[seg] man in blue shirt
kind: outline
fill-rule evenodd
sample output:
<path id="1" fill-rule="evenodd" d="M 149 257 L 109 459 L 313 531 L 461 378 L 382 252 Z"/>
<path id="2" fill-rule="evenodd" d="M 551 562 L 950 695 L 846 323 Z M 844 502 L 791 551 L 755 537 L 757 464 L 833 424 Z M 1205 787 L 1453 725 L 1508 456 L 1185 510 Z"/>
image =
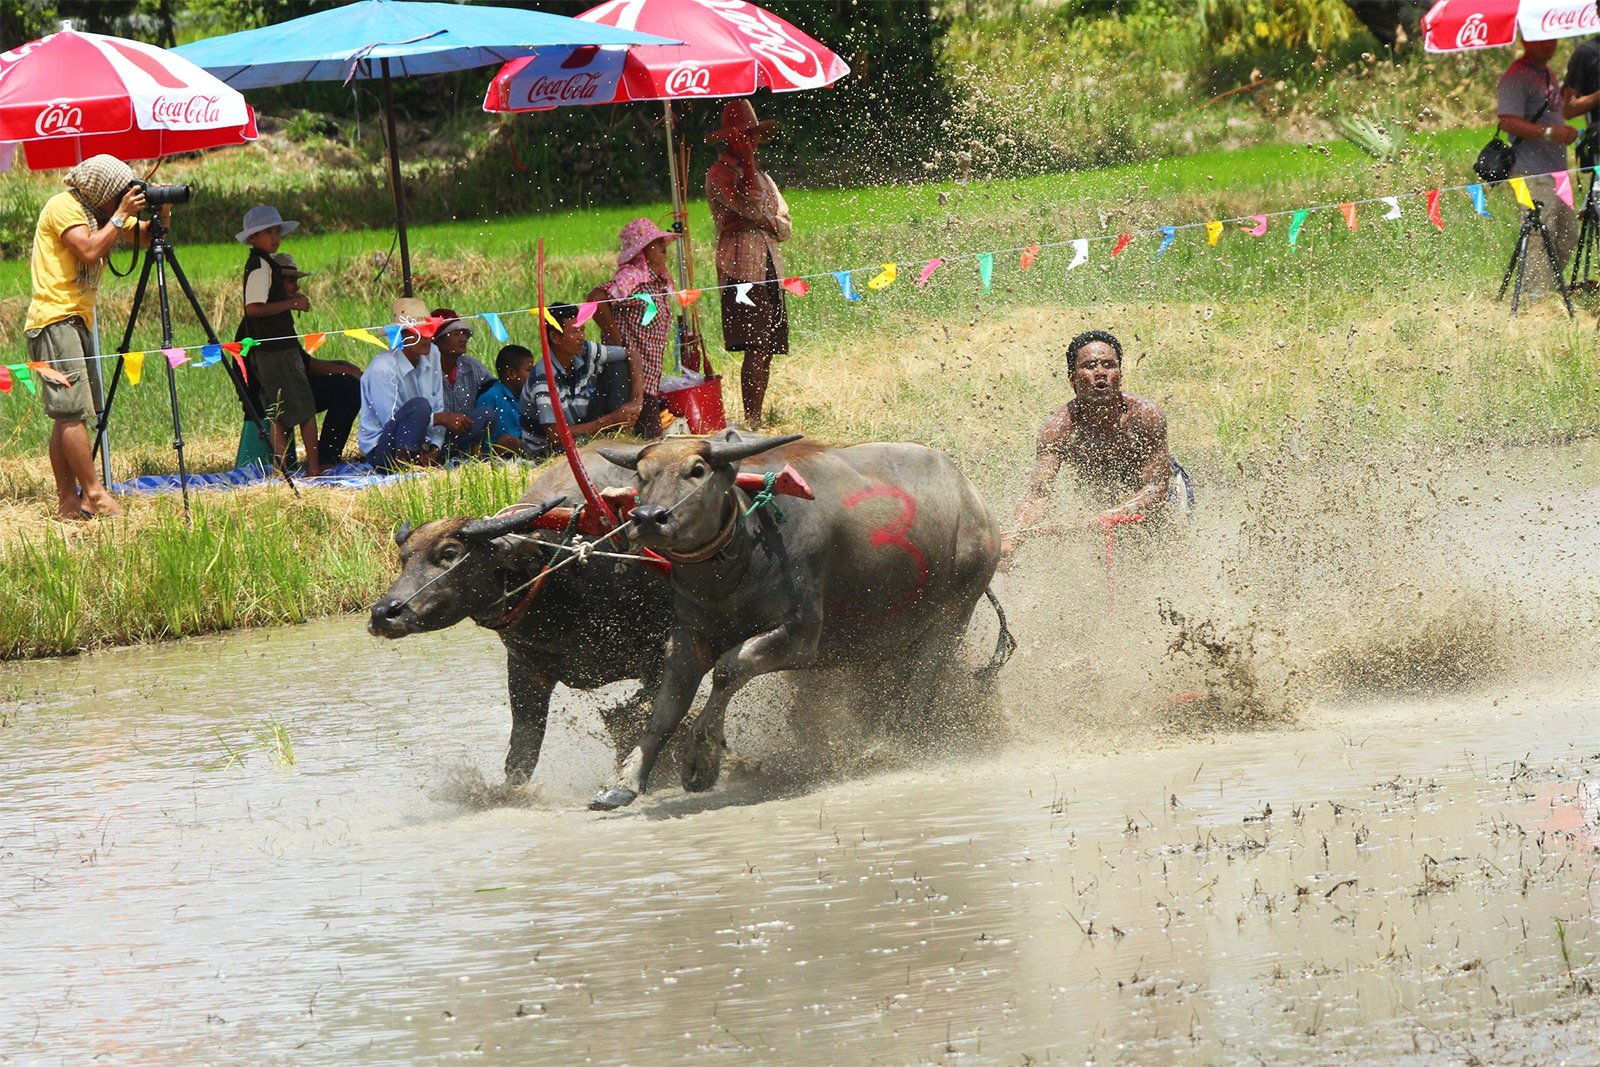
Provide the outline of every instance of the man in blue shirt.
<path id="1" fill-rule="evenodd" d="M 402 328 L 401 345 L 376 357 L 361 378 L 361 406 L 358 445 L 369 465 L 388 471 L 405 464 L 428 466 L 440 463 L 448 438 L 452 450 L 468 451 L 481 445 L 486 418 L 476 424 L 472 416 L 445 411 L 439 352 L 431 340 L 415 328 L 428 318 L 426 305 L 416 298 L 402 298 L 394 302 L 394 322 Z"/>
<path id="2" fill-rule="evenodd" d="M 585 339 L 584 325 L 577 322 L 578 306 L 570 304 L 551 305 L 548 311 L 562 328 L 548 333 L 552 362 L 555 366 L 556 391 L 573 436 L 576 440 L 612 427 L 633 425 L 638 419 L 643 398 L 631 397 L 631 371 L 624 347 L 598 344 Z M 524 412 L 524 438 L 536 447 L 559 448 L 554 412 L 542 361 L 537 361 L 521 395 Z"/>

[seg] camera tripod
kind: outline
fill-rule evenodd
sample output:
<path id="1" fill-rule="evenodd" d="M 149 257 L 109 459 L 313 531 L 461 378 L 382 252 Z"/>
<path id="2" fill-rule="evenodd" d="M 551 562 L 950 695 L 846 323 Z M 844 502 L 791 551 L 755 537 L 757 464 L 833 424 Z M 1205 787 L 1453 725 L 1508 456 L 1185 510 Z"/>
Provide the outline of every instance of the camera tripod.
<path id="1" fill-rule="evenodd" d="M 1595 187 L 1596 171 L 1589 169 L 1590 182 L 1585 202 L 1579 214 L 1579 231 L 1576 247 L 1574 251 L 1568 289 L 1582 292 L 1591 286 L 1591 267 L 1600 266 L 1600 220 L 1600 205 L 1597 205 Z"/>
<path id="2" fill-rule="evenodd" d="M 123 374 L 125 354 L 129 348 L 153 267 L 155 272 L 161 323 L 162 349 L 174 347 L 166 269 L 168 263 L 211 345 L 220 343 L 167 238 L 167 228 L 158 215 L 150 220 L 149 240 L 126 327 L 119 346 L 117 363 L 95 431 L 97 454 L 110 419 L 116 394 Z M 173 446 L 177 456 L 185 522 L 190 522 L 188 483 L 175 374 L 173 364 L 164 357 L 173 430 Z M 247 414 L 264 438 L 270 440 L 270 427 L 259 402 L 248 390 L 240 369 L 225 357 L 221 362 Z M 292 490 L 299 493 L 285 468 L 281 473 Z"/>
<path id="3" fill-rule="evenodd" d="M 1535 234 L 1539 236 L 1550 267 L 1554 285 L 1561 294 L 1569 317 L 1576 317 L 1551 233 L 1542 218 L 1540 202 L 1536 200 L 1533 207 L 1526 211 L 1497 299 L 1502 299 L 1515 278 L 1510 314 L 1514 317 L 1517 313 L 1527 267 L 1530 241 Z"/>

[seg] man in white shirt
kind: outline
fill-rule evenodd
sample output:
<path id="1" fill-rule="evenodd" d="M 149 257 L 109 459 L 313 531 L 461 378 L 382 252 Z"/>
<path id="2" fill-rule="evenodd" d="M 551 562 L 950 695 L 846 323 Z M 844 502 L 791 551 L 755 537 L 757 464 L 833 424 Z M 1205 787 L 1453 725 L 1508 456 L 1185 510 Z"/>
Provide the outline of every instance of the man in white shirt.
<path id="1" fill-rule="evenodd" d="M 440 354 L 430 338 L 414 328 L 428 319 L 427 306 L 417 298 L 402 298 L 394 302 L 394 322 L 402 328 L 401 345 L 376 357 L 361 378 L 362 401 L 357 445 L 370 465 L 387 471 L 406 464 L 426 466 L 440 463 L 448 435 L 457 435 L 453 444 L 465 450 L 471 447 L 473 431 L 481 438 L 481 430 L 468 415 L 445 411 Z"/>

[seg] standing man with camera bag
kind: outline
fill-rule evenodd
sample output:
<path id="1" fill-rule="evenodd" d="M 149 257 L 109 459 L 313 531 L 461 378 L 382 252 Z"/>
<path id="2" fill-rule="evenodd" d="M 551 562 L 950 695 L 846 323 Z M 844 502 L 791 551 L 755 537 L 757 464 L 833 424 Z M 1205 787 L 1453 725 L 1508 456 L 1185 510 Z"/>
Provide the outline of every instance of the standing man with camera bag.
<path id="1" fill-rule="evenodd" d="M 58 514 L 64 518 L 81 519 L 120 514 L 122 509 L 100 482 L 93 463 L 88 422 L 96 417 L 87 374 L 87 361 L 95 356 L 90 329 L 105 261 L 119 240 L 127 238 L 141 245 L 147 240 L 150 223 L 136 218 L 146 205 L 144 186 L 125 162 L 101 153 L 75 166 L 63 178 L 67 190 L 50 197 L 39 215 L 31 255 L 32 297 L 25 324 L 29 362 L 45 364 L 37 372 L 43 405 L 53 424 L 48 451 L 58 496 Z M 162 207 L 163 222 L 171 206 Z"/>
<path id="2" fill-rule="evenodd" d="M 1552 173 L 1567 170 L 1567 147 L 1577 139 L 1578 128 L 1564 124 L 1562 93 L 1548 65 L 1558 45 L 1555 40 L 1523 40 L 1523 54 L 1510 65 L 1497 86 L 1497 109 L 1501 128 L 1514 138 L 1515 158 L 1510 176 L 1524 176 L 1532 199 L 1539 205 L 1540 219 L 1549 232 L 1557 263 L 1554 275 L 1547 255 L 1531 253 L 1526 262 L 1526 294 L 1536 295 L 1563 284 L 1559 276 L 1577 241 L 1575 210 L 1556 195 Z"/>

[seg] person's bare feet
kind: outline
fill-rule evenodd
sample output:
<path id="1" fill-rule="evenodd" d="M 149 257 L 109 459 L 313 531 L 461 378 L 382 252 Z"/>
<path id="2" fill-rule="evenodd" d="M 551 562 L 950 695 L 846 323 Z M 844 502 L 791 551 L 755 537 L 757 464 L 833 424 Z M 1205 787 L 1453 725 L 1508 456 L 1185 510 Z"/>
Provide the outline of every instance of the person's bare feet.
<path id="1" fill-rule="evenodd" d="M 102 487 L 97 487 L 84 493 L 81 510 L 93 517 L 119 516 L 123 514 L 123 509 L 116 501 L 113 496 Z"/>

